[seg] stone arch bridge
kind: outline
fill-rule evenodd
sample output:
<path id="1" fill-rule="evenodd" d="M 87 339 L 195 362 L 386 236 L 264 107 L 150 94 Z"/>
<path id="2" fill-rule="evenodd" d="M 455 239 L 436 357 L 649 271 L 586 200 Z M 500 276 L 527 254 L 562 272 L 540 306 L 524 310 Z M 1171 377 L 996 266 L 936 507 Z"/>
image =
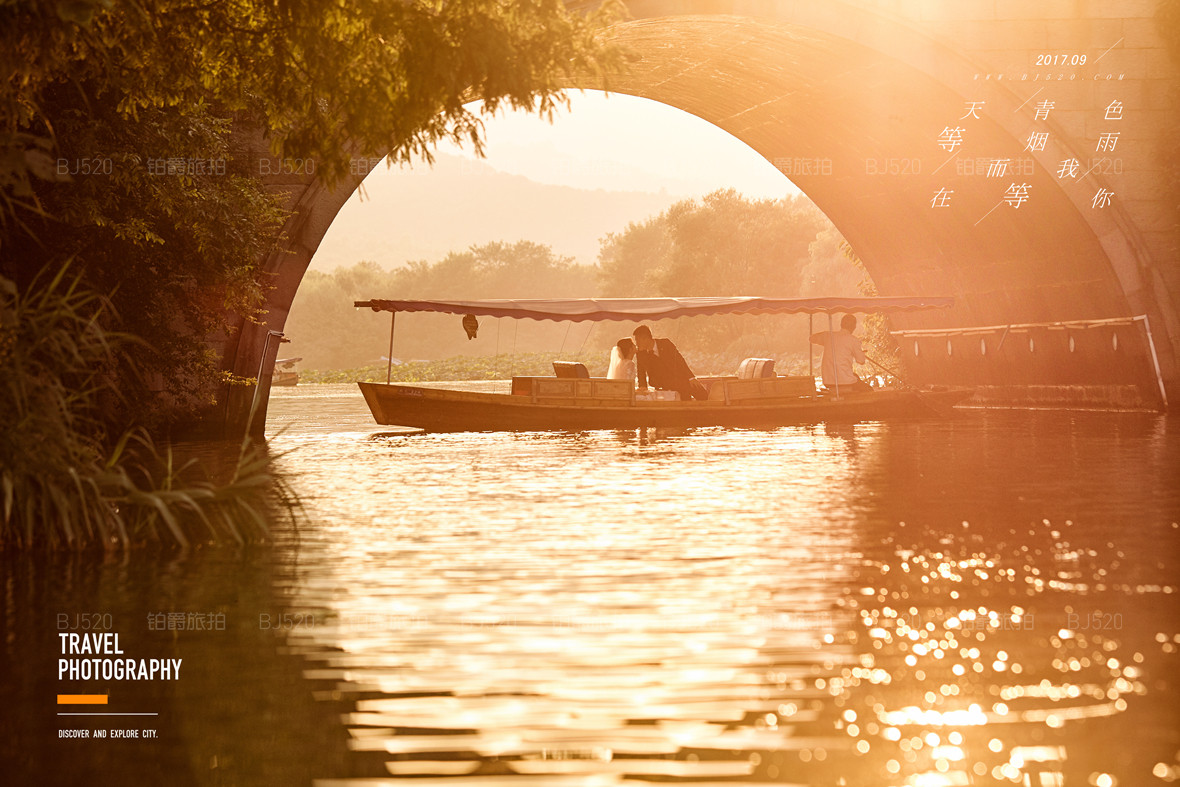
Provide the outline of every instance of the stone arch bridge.
<path id="1" fill-rule="evenodd" d="M 861 257 L 883 295 L 954 295 L 957 305 L 947 312 L 907 315 L 893 320 L 911 372 L 926 382 L 978 384 L 985 399 L 1061 404 L 1159 404 L 1180 394 L 1179 266 L 1180 144 L 1172 137 L 1180 107 L 1180 32 L 1160 12 L 1165 0 L 635 0 L 627 4 L 632 17 L 611 32 L 639 57 L 627 75 L 611 80 L 610 90 L 657 100 L 699 116 L 736 136 L 770 160 L 826 213 Z M 313 177 L 262 175 L 268 187 L 282 193 L 293 212 L 286 228 L 287 245 L 267 258 L 266 269 L 276 275 L 266 326 L 245 325 L 221 346 L 225 369 L 250 378 L 269 366 L 300 280 L 328 227 L 357 184 L 348 182 L 331 191 Z M 206 420 L 211 431 L 237 432 L 246 426 L 252 392 L 232 389 Z M 259 143 L 253 150 L 261 173 L 283 171 Z M 262 428 L 270 376 L 264 373 L 254 431 Z M 583 79 L 570 86 L 599 89 L 603 85 Z"/>

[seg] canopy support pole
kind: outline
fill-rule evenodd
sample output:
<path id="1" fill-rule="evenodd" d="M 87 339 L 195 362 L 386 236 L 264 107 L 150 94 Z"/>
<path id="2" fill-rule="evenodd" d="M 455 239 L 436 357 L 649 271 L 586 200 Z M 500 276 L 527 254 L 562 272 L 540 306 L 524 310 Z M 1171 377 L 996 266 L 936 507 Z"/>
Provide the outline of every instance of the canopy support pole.
<path id="1" fill-rule="evenodd" d="M 1149 323 L 1148 317 L 1145 313 L 1142 317 L 1146 333 L 1147 341 L 1154 367 L 1161 397 L 1161 402 L 1166 410 L 1168 404 L 1167 395 L 1159 363 L 1155 345 Z"/>
<path id="2" fill-rule="evenodd" d="M 813 333 L 813 314 L 808 313 L 808 330 L 807 345 L 809 358 L 808 359 L 809 364 L 808 366 L 809 376 L 814 377 L 814 373 L 813 360 L 814 352 L 810 337 Z"/>
<path id="3" fill-rule="evenodd" d="M 396 312 L 391 312 L 391 326 L 389 346 L 387 362 L 387 385 L 391 384 L 391 377 L 392 357 L 394 338 L 394 330 L 395 326 Z"/>
<path id="4" fill-rule="evenodd" d="M 572 325 L 572 321 L 567 321 L 567 329 L 563 337 L 563 340 L 559 354 L 564 354 L 564 348 Z"/>
<path id="5" fill-rule="evenodd" d="M 840 399 L 838 376 L 838 370 L 834 353 L 834 338 L 832 316 L 832 312 L 827 312 L 828 322 L 828 342 L 825 354 L 825 359 L 830 358 L 832 363 L 834 384 L 835 386 L 836 400 Z"/>

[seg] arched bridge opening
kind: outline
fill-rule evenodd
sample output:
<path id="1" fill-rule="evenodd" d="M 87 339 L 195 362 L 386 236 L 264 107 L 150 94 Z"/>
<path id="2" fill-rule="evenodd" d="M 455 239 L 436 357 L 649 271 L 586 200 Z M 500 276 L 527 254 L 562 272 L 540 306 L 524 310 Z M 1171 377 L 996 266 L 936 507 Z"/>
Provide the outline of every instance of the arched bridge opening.
<path id="1" fill-rule="evenodd" d="M 827 214 L 861 257 L 883 295 L 952 295 L 954 309 L 896 318 L 902 355 L 915 377 L 925 382 L 975 385 L 995 401 L 1077 405 L 1159 405 L 1176 379 L 1176 275 L 1166 263 L 1176 252 L 1175 200 L 1159 162 L 1167 143 L 1171 68 L 1152 2 L 1124 4 L 1136 17 L 1079 16 L 1073 4 L 1050 4 L 1035 13 L 1014 0 L 958 3 L 804 1 L 790 3 L 676 2 L 629 3 L 634 17 L 611 31 L 637 58 L 627 73 L 605 84 L 575 79 L 571 88 L 602 88 L 652 99 L 695 114 L 736 136 L 771 161 Z M 224 345 L 225 367 L 243 376 L 256 376 L 276 347 L 268 332 L 280 332 L 300 280 L 325 231 L 357 183 L 330 190 L 313 178 L 274 178 L 268 184 L 284 191 L 294 212 L 286 230 L 287 244 L 266 262 L 276 277 L 266 327 L 246 327 Z M 248 402 L 229 396 L 213 419 L 230 426 L 245 424 Z"/>

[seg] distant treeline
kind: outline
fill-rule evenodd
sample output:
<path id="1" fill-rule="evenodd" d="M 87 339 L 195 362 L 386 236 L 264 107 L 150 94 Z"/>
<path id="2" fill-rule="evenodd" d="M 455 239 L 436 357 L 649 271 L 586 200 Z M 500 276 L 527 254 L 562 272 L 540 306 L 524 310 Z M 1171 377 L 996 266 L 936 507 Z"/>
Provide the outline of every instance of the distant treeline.
<path id="1" fill-rule="evenodd" d="M 326 383 L 385 382 L 387 378 L 396 383 L 462 381 L 506 380 L 514 376 L 548 376 L 554 374 L 553 361 L 582 362 L 592 377 L 606 376 L 609 354 L 597 348 L 563 352 L 507 353 L 491 356 L 458 356 L 432 361 L 427 360 L 403 362 L 391 365 L 381 363 L 346 369 L 306 370 L 300 373 L 300 383 Z M 737 369 L 732 357 L 706 354 L 690 350 L 684 354 L 690 366 L 698 375 L 733 374 Z M 775 372 L 781 374 L 804 374 L 808 372 L 807 358 L 799 352 L 775 358 Z M 820 357 L 817 352 L 814 363 L 818 369 Z"/>
<path id="2" fill-rule="evenodd" d="M 872 285 L 829 220 L 806 197 L 750 200 L 728 190 L 677 203 L 663 213 L 602 238 L 598 264 L 588 267 L 555 254 L 550 247 L 530 242 L 491 243 L 452 253 L 437 262 L 416 261 L 392 271 L 366 261 L 330 274 L 310 271 L 302 283 L 285 330 L 292 343 L 283 353 L 303 357 L 303 369 L 349 369 L 377 363 L 388 353 L 390 315 L 352 307 L 353 301 L 374 298 L 420 299 L 607 297 L 728 295 L 780 297 L 859 294 Z M 624 323 L 576 324 L 485 318 L 475 339 L 468 340 L 457 316 L 406 313 L 397 317 L 393 357 L 410 360 L 541 352 L 574 355 L 589 351 L 602 352 L 634 327 Z M 739 358 L 753 355 L 773 357 L 806 352 L 806 319 L 787 316 L 737 316 L 722 318 L 689 318 L 656 324 L 655 333 L 673 337 L 686 353 Z"/>
<path id="3" fill-rule="evenodd" d="M 347 369 L 373 364 L 389 353 L 390 314 L 354 308 L 353 301 L 377 298 L 432 299 L 587 297 L 597 292 L 596 270 L 554 254 L 550 247 L 522 240 L 513 244 L 493 243 L 450 254 L 434 264 L 418 261 L 391 271 L 369 261 L 327 274 L 310 270 L 303 280 L 284 332 L 292 341 L 282 352 L 303 358 L 303 369 Z M 414 313 L 398 315 L 393 356 L 398 360 L 438 359 L 458 355 L 489 356 L 511 351 L 528 352 L 559 349 L 569 325 L 546 322 L 481 319 L 477 338 L 468 341 L 459 316 Z M 579 339 L 587 331 L 579 327 Z"/>

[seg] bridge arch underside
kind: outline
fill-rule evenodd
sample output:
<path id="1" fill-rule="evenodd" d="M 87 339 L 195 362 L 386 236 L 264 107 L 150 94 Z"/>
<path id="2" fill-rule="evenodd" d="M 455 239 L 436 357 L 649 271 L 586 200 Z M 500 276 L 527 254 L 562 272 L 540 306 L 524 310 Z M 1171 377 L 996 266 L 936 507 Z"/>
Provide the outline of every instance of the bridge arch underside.
<path id="1" fill-rule="evenodd" d="M 1011 91 L 1008 83 L 972 81 L 979 69 L 957 52 L 912 28 L 877 17 L 849 18 L 835 2 L 809 5 L 814 19 L 683 13 L 690 3 L 669 16 L 650 15 L 618 25 L 611 33 L 638 57 L 626 74 L 604 85 L 592 78 L 573 80 L 570 88 L 603 89 L 652 99 L 697 115 L 736 136 L 776 165 L 830 217 L 867 266 L 882 295 L 953 295 L 957 304 L 951 310 L 893 316 L 903 357 L 914 382 L 976 385 L 984 403 L 1010 404 L 1158 406 L 1177 379 L 1173 348 L 1177 317 L 1134 225 L 1117 202 L 1108 209 L 1092 210 L 1091 197 L 1105 183 L 1093 171 L 1067 183 L 1057 177 L 1057 162 L 1072 157 L 1083 163 L 1094 157 L 1091 142 L 1074 141 L 1061 127 L 1034 117 L 1029 88 Z M 265 265 L 275 276 L 266 326 L 245 325 L 221 347 L 227 369 L 247 378 L 266 368 L 277 349 L 266 331 L 281 331 L 303 274 L 329 225 L 358 183 L 330 189 L 314 179 L 269 183 L 289 196 L 294 213 L 286 228 L 287 243 Z M 261 433 L 270 376 L 262 375 L 261 410 L 252 417 L 250 392 L 230 391 L 210 418 L 231 434 L 242 428 Z M 1045 151 L 1025 151 L 1028 134 L 1036 129 L 1053 131 Z M 962 128 L 963 145 L 952 151 L 939 145 L 940 133 L 947 128 Z M 977 165 L 998 159 L 1012 160 L 1004 177 L 991 178 Z M 1003 201 L 1008 185 L 1028 185 L 1027 200 L 1016 207 Z M 979 118 L 964 116 L 971 101 L 986 101 Z M 1109 101 L 1096 82 L 1090 102 Z M 951 191 L 945 207 L 935 207 L 935 194 Z M 256 156 L 268 156 L 259 140 Z"/>
<path id="2" fill-rule="evenodd" d="M 640 57 L 626 76 L 611 79 L 609 90 L 656 100 L 695 114 L 738 137 L 776 165 L 829 216 L 865 263 L 882 294 L 954 295 L 953 310 L 896 316 L 892 325 L 903 331 L 930 331 L 906 336 L 901 347 L 912 371 L 928 382 L 995 386 L 992 395 L 1005 396 L 1000 386 L 1055 386 L 1092 386 L 1074 399 L 1114 398 L 1113 404 L 1130 404 L 1138 393 L 1147 405 L 1161 394 L 1156 366 L 1142 321 L 1125 322 L 1125 318 L 1149 313 L 1158 346 L 1166 320 L 1141 284 L 1134 238 L 1125 237 L 1126 219 L 1076 202 L 1085 186 L 1067 194 L 1052 162 L 1071 156 L 1084 162 L 1094 155 L 1059 145 L 1034 156 L 1024 148 L 1033 123 L 1032 108 L 992 87 L 965 95 L 934 74 L 859 43 L 802 26 L 747 17 L 679 16 L 636 20 L 617 27 L 615 36 Z M 961 127 L 964 144 L 950 152 L 938 144 L 941 131 Z M 1003 199 L 1009 184 L 1028 185 L 1028 199 L 1015 207 Z M 989 177 L 981 162 L 1010 158 L 1005 177 Z M 988 111 L 964 118 L 971 101 L 987 100 Z M 1123 318 L 1124 322 L 1085 326 L 1077 322 Z M 944 207 L 935 207 L 940 188 L 950 193 Z M 1005 326 L 964 336 L 960 329 Z M 1032 397 L 1066 394 L 1041 390 Z M 992 120 L 998 109 L 1007 125 Z"/>

